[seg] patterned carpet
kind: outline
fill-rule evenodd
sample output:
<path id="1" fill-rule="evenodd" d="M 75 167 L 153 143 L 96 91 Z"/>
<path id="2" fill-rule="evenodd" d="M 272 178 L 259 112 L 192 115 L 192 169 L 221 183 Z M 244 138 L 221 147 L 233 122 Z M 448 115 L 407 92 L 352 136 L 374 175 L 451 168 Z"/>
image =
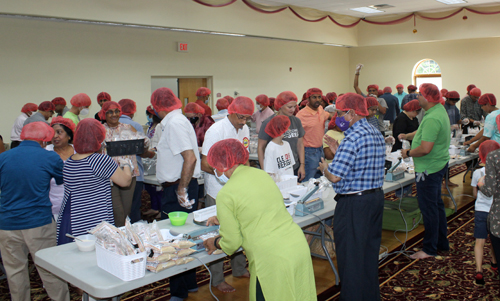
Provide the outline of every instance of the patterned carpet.
<path id="1" fill-rule="evenodd" d="M 382 300 L 441 300 L 445 301 L 456 300 L 500 300 L 499 292 L 500 288 L 499 276 L 494 273 L 491 269 L 488 251 L 490 247 L 489 240 L 485 246 L 485 257 L 483 261 L 483 271 L 485 279 L 485 285 L 476 285 L 474 279 L 475 268 L 474 253 L 474 204 L 472 201 L 455 215 L 449 217 L 448 226 L 448 236 L 450 243 L 450 252 L 440 252 L 434 259 L 414 260 L 400 254 L 391 257 L 379 267 L 380 294 Z M 318 296 L 318 300 L 339 300 L 339 287 L 332 287 Z M 407 244 L 410 251 L 419 251 L 422 247 L 422 241 L 423 233 L 410 240 Z"/>

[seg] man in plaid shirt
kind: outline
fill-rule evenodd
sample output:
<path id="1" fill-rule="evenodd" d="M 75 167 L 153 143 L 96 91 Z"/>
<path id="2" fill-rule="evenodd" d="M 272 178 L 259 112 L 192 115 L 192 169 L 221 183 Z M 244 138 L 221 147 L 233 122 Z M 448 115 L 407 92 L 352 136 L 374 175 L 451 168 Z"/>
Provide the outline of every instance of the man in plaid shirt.
<path id="1" fill-rule="evenodd" d="M 333 188 L 337 194 L 335 198 L 337 202 L 334 217 L 334 233 L 341 286 L 341 300 L 380 300 L 378 276 L 378 262 L 381 239 L 384 196 L 382 189 L 384 178 L 385 148 L 385 142 L 382 134 L 367 122 L 368 111 L 363 97 L 354 93 L 346 93 L 337 100 L 337 109 L 346 112 L 343 116 L 337 118 L 336 123 L 344 132 L 345 137 L 340 146 L 332 137 L 325 138 L 335 156 L 333 161 L 329 166 L 322 158 L 319 168 L 333 184 Z"/>

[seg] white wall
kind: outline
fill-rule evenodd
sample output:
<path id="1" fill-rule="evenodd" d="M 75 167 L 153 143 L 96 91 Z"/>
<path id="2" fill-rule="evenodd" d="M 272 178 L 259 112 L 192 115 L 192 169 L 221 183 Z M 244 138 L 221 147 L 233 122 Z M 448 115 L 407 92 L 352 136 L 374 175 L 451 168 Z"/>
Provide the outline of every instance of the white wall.
<path id="1" fill-rule="evenodd" d="M 0 17 L 0 35 L 2 39 L 0 46 L 2 72 L 0 72 L 0 84 L 2 109 L 0 113 L 0 133 L 7 142 L 12 124 L 24 103 L 29 102 L 39 103 L 62 95 L 68 102 L 73 95 L 82 92 L 87 93 L 93 101 L 91 116 L 100 109 L 94 99 L 100 91 L 106 91 L 117 101 L 125 97 L 137 101 L 139 114 L 135 119 L 141 123 L 147 122 L 143 111 L 150 101 L 151 76 L 213 76 L 213 94 L 231 95 L 236 90 L 242 95 L 252 97 L 264 93 L 272 97 L 285 90 L 292 90 L 300 97 L 309 87 L 317 86 L 326 92 L 347 90 L 350 82 L 344 75 L 348 73 L 349 49 L 303 43 L 270 40 L 181 33 L 157 30 L 137 29 L 110 26 L 31 20 Z M 175 52 L 177 41 L 189 42 L 190 53 Z"/>
<path id="2" fill-rule="evenodd" d="M 151 0 L 147 1 L 129 0 L 91 0 L 79 1 L 57 0 L 2 0 L 0 9 L 2 13 L 57 17 L 150 25 L 236 33 L 258 36 L 273 37 L 296 40 L 341 44 L 354 46 L 357 42 L 357 28 L 345 29 L 336 25 L 328 19 L 318 22 L 306 22 L 299 19 L 289 9 L 273 14 L 266 14 L 254 11 L 239 0 L 232 4 L 224 7 L 213 8 L 202 5 L 190 0 Z"/>
<path id="3" fill-rule="evenodd" d="M 413 67 L 419 61 L 426 58 L 434 59 L 441 67 L 443 87 L 449 90 L 456 90 L 461 97 L 465 97 L 466 87 L 470 84 L 475 84 L 485 93 L 497 93 L 498 81 L 500 74 L 500 54 L 498 50 L 500 46 L 500 38 L 483 38 L 479 39 L 472 39 L 397 45 L 375 46 L 351 48 L 349 53 L 350 57 L 349 77 L 353 78 L 356 64 L 362 63 L 366 66 L 361 70 L 360 87 L 363 91 L 368 84 L 375 83 L 382 87 L 391 86 L 395 91 L 395 85 L 401 83 L 406 86 L 411 84 Z"/>

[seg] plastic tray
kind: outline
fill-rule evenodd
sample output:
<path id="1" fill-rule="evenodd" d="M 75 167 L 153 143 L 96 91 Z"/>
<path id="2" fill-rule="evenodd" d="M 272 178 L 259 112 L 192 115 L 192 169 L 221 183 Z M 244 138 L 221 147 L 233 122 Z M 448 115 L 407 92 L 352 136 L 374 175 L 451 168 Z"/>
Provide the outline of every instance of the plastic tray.
<path id="1" fill-rule="evenodd" d="M 147 252 L 143 252 L 135 255 L 123 256 L 125 255 L 120 255 L 105 249 L 100 245 L 96 243 L 96 249 L 97 265 L 104 270 L 119 278 L 124 281 L 129 281 L 137 279 L 144 277 L 146 269 L 146 258 Z"/>
<path id="2" fill-rule="evenodd" d="M 106 150 L 108 155 L 112 157 L 116 156 L 135 155 L 142 154 L 144 151 L 144 139 L 138 139 L 134 140 L 130 140 L 112 141 L 106 142 Z"/>

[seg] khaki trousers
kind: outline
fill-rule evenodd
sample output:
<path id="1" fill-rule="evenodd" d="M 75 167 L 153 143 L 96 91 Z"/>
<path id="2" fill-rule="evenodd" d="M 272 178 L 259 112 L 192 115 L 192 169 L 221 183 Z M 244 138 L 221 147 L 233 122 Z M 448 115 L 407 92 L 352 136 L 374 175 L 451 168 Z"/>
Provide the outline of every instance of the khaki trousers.
<path id="1" fill-rule="evenodd" d="M 24 230 L 0 230 L 0 250 L 8 281 L 11 297 L 13 301 L 30 301 L 30 284 L 28 266 L 28 252 L 34 258 L 37 251 L 50 247 L 56 246 L 56 224 L 54 221 L 50 224 L 35 228 Z M 67 283 L 46 270 L 36 266 L 48 296 L 53 300 L 61 301 L 70 299 Z"/>
<path id="2" fill-rule="evenodd" d="M 115 184 L 112 187 L 112 196 L 113 212 L 114 216 L 115 226 L 120 227 L 125 226 L 126 217 L 130 214 L 132 206 L 136 182 L 136 177 L 132 177 L 132 183 L 127 187 L 121 187 Z"/>
<path id="3" fill-rule="evenodd" d="M 231 256 L 231 262 L 232 272 L 233 276 L 239 277 L 243 275 L 247 272 L 246 267 L 246 257 L 242 253 L 235 255 Z M 224 282 L 223 263 L 223 259 L 219 262 L 210 264 L 209 268 L 212 275 L 212 285 L 216 286 Z M 214 205 L 216 200 L 207 194 L 205 198 L 205 203 L 206 207 Z"/>

